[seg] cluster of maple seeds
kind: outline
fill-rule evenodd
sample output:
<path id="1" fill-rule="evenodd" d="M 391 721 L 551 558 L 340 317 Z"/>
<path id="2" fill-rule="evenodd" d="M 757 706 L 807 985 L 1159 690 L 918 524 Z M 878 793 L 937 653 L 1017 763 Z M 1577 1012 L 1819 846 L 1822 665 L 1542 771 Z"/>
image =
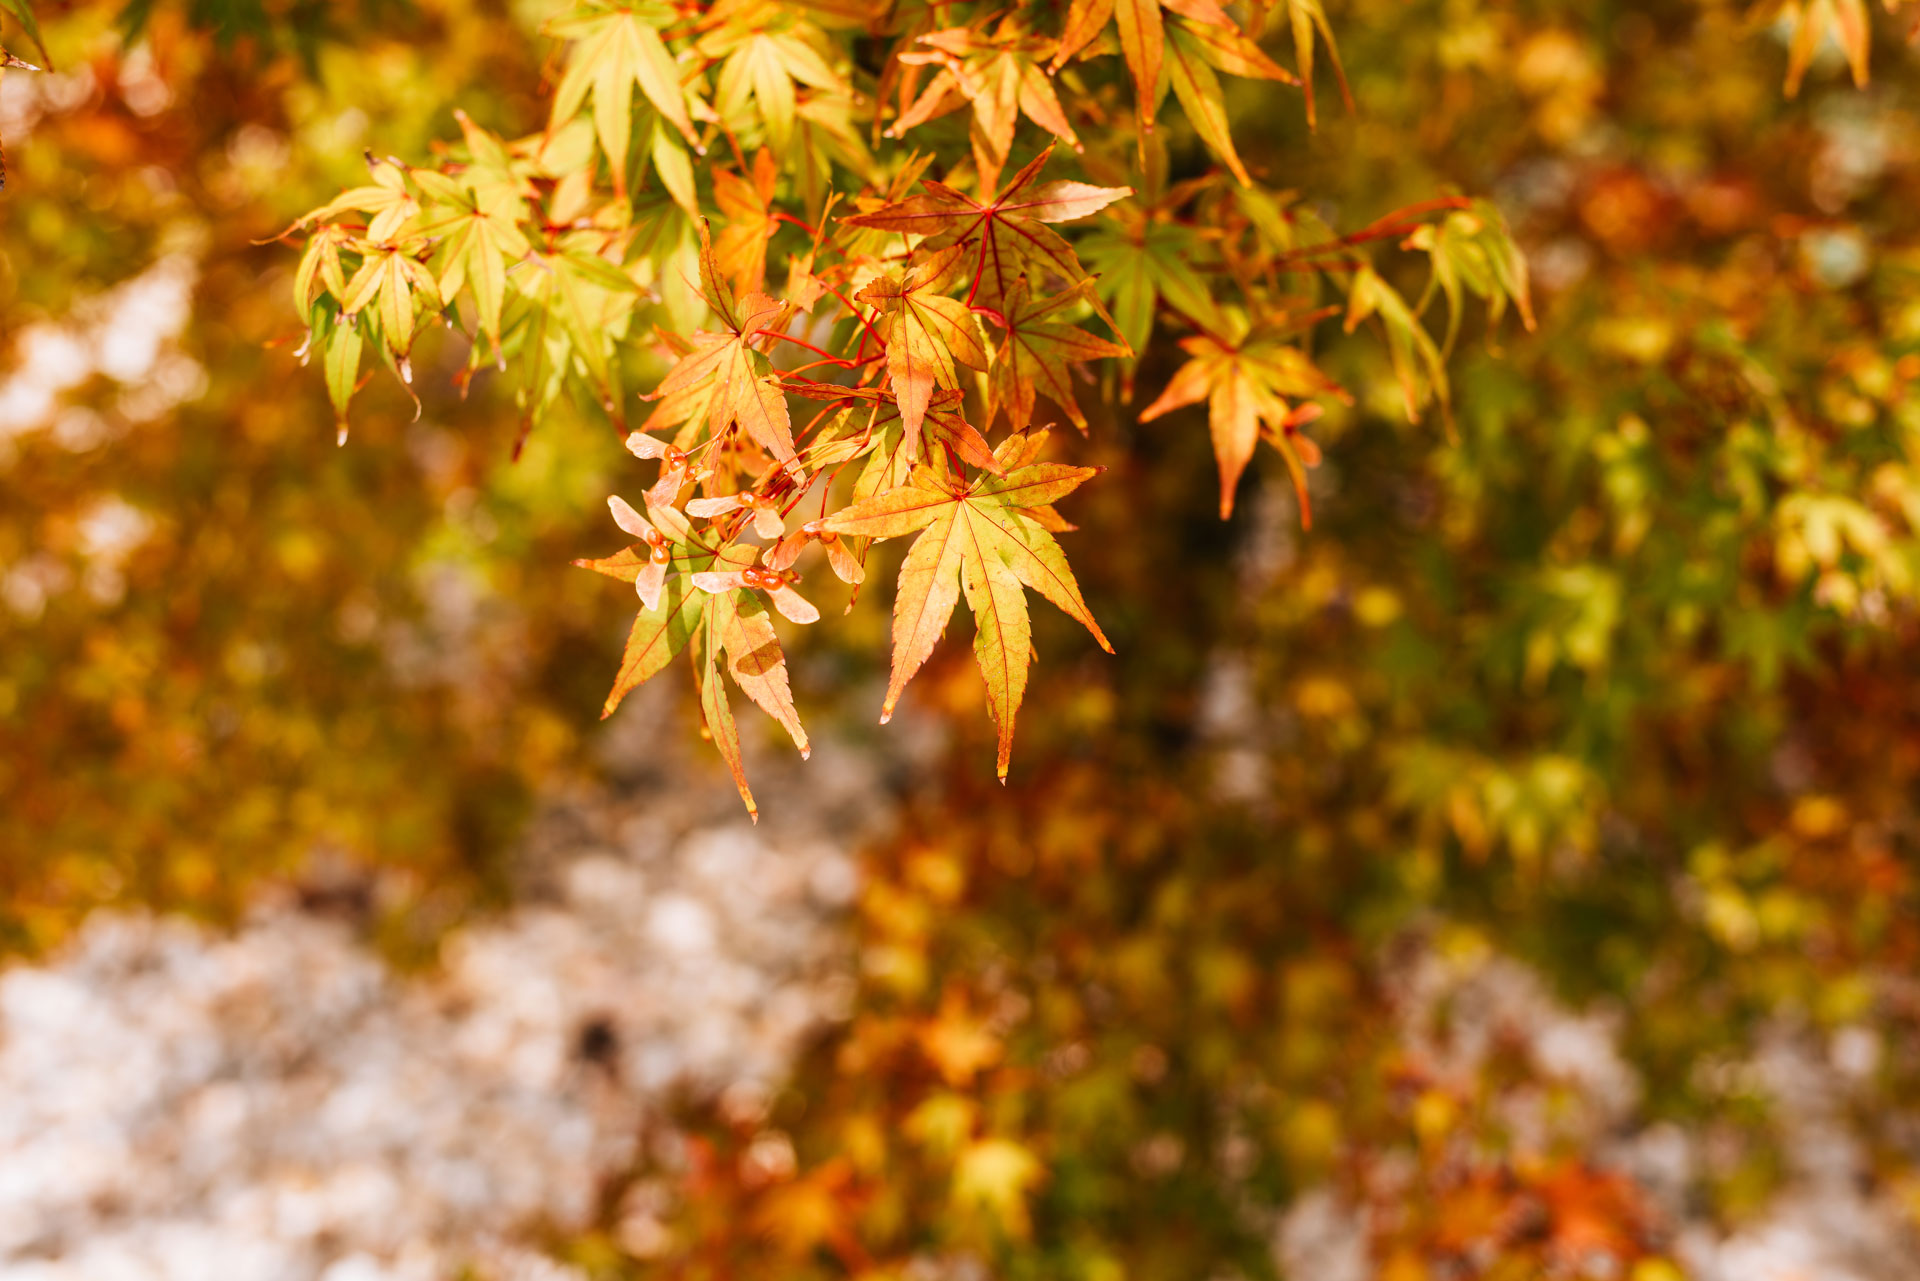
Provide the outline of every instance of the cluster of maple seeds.
<path id="1" fill-rule="evenodd" d="M 799 581 L 799 574 L 792 569 L 782 570 L 759 566 L 750 566 L 740 572 L 740 582 L 748 588 L 772 592 L 786 585 L 790 585 Z"/>

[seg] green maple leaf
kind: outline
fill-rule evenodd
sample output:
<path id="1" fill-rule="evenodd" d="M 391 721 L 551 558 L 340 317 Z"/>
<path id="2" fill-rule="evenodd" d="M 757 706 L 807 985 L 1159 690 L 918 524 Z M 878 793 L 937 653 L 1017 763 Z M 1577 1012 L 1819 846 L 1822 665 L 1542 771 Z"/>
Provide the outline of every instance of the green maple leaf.
<path id="1" fill-rule="evenodd" d="M 369 152 L 365 157 L 373 178 L 372 185 L 349 189 L 324 206 L 305 215 L 294 224 L 295 230 L 316 221 L 328 221 L 342 214 L 357 211 L 372 215 L 364 232 L 364 239 L 373 242 L 387 242 L 398 238 L 421 210 L 408 182 L 411 173 L 400 165 L 378 160 Z"/>
<path id="2" fill-rule="evenodd" d="M 688 146 L 698 147 L 676 63 L 657 32 L 677 20 L 673 8 L 651 0 L 615 4 L 610 0 L 589 0 L 547 23 L 549 34 L 574 41 L 565 72 L 554 94 L 549 133 L 572 121 L 592 94 L 595 132 L 610 163 L 617 193 L 625 195 L 625 174 L 632 133 L 633 93 L 636 84 L 655 111 L 676 129 Z"/>
<path id="3" fill-rule="evenodd" d="M 392 355 L 404 362 L 414 337 L 417 310 L 439 311 L 441 302 L 437 283 L 426 267 L 414 256 L 425 242 L 404 244 L 360 245 L 365 256 L 354 276 L 348 281 L 342 307 L 349 319 L 370 308 L 378 319 L 386 346 Z"/>
<path id="4" fill-rule="evenodd" d="M 1435 290 L 1445 295 L 1448 306 L 1448 326 L 1440 354 L 1451 354 L 1462 318 L 1465 294 L 1469 292 L 1489 303 L 1489 324 L 1497 326 L 1510 299 L 1517 306 L 1526 329 L 1534 329 L 1527 263 L 1497 207 L 1485 200 L 1475 201 L 1472 210 L 1451 212 L 1441 223 L 1421 225 L 1406 240 L 1407 247 L 1426 251 L 1430 255 L 1433 273 L 1425 294 L 1413 311 L 1421 313 Z"/>
<path id="5" fill-rule="evenodd" d="M 721 60 L 713 106 L 725 118 L 737 117 L 751 98 L 764 127 L 768 144 L 784 154 L 794 134 L 799 111 L 798 85 L 842 98 L 851 97 L 851 86 L 831 67 L 825 38 L 815 25 L 756 3 L 750 6 L 735 6 L 719 27 L 701 38 L 698 47 L 702 57 Z M 712 17 L 722 17 L 720 5 Z"/>
<path id="6" fill-rule="evenodd" d="M 344 444 L 347 431 L 347 411 L 351 399 L 358 386 L 358 371 L 364 344 L 359 327 L 349 319 L 329 310 L 329 327 L 325 340 L 324 369 L 331 402 L 335 410 L 339 442 Z"/>
<path id="7" fill-rule="evenodd" d="M 1104 227 L 1082 240 L 1079 247 L 1096 274 L 1099 294 L 1109 302 L 1119 336 L 1136 351 L 1144 350 L 1150 337 L 1157 303 L 1163 299 L 1180 314 L 1204 323 L 1214 315 L 1214 306 L 1206 284 L 1192 265 L 1202 245 L 1192 228 L 1183 225 L 1136 218 L 1117 228 Z"/>
<path id="8" fill-rule="evenodd" d="M 541 347 L 553 342 L 562 346 L 561 354 L 578 359 L 593 381 L 605 405 L 616 406 L 614 340 L 626 330 L 638 295 L 638 286 L 617 267 L 584 248 L 568 248 L 556 253 L 532 252 L 518 284 L 538 323 Z M 556 368 L 564 374 L 568 362 L 556 359 Z"/>
<path id="9" fill-rule="evenodd" d="M 1369 266 L 1358 269 L 1350 286 L 1348 307 L 1344 328 L 1350 333 L 1369 318 L 1378 318 L 1385 330 L 1390 360 L 1401 388 L 1409 422 L 1415 421 L 1429 396 L 1437 398 L 1444 412 L 1449 412 L 1450 396 L 1445 356 L 1420 321 L 1417 312 Z"/>
<path id="10" fill-rule="evenodd" d="M 441 299 L 451 300 L 470 282 L 481 327 L 498 349 L 509 265 L 525 258 L 533 250 L 517 222 L 526 209 L 526 194 L 508 185 L 486 182 L 462 182 L 423 171 L 415 175 L 423 190 L 436 200 L 422 215 L 418 229 L 425 236 L 440 238 L 435 255 L 441 264 L 438 286 Z"/>

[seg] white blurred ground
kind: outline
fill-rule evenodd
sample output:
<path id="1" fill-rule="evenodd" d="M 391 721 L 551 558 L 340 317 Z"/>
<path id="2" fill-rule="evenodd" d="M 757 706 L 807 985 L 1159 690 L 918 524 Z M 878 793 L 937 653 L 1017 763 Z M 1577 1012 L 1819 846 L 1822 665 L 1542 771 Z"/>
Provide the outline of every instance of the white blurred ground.
<path id="1" fill-rule="evenodd" d="M 821 750 L 804 770 L 763 769 L 761 805 L 781 821 L 753 829 L 724 781 L 660 768 L 622 794 L 585 796 L 550 806 L 527 843 L 528 883 L 521 907 L 455 935 L 436 975 L 396 978 L 337 919 L 287 903 L 267 906 L 230 938 L 142 915 L 101 915 L 54 963 L 0 974 L 0 1278 L 10 1281 L 439 1281 L 465 1266 L 498 1280 L 573 1276 L 531 1248 L 540 1230 L 585 1224 L 607 1177 L 628 1167 L 642 1143 L 671 1143 L 657 1109 L 671 1095 L 715 1098 L 750 1115 L 812 1029 L 844 1007 L 852 986 L 830 918 L 857 890 L 852 850 L 873 784 L 852 752 Z M 626 1244 L 644 1254 L 661 1232 L 642 1197 L 622 1225 Z"/>

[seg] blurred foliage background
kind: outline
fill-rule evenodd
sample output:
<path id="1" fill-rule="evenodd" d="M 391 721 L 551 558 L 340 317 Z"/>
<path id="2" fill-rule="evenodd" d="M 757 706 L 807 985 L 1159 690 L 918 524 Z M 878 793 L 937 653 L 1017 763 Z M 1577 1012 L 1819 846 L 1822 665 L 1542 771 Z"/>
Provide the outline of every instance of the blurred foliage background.
<path id="1" fill-rule="evenodd" d="M 1045 615 L 1020 759 L 1004 792 L 981 771 L 991 733 L 964 647 L 944 646 L 915 689 L 949 733 L 953 765 L 904 780 L 900 836 L 866 853 L 856 1010 L 752 1125 L 706 1114 L 660 1252 L 640 1261 L 597 1233 L 554 1248 L 606 1275 L 888 1275 L 928 1257 L 957 1277 L 1272 1277 L 1275 1216 L 1314 1189 L 1338 1190 L 1382 1277 L 1680 1276 L 1669 1227 L 1603 1158 L 1622 1116 L 1595 1113 L 1524 1036 L 1468 1054 L 1445 998 L 1421 1021 L 1402 991 L 1409 966 L 1459 978 L 1499 955 L 1527 966 L 1562 1003 L 1610 1020 L 1640 1085 L 1634 1125 L 1676 1124 L 1705 1138 L 1687 1193 L 1709 1218 L 1732 1223 L 1764 1206 L 1794 1161 L 1773 1108 L 1741 1063 L 1765 1036 L 1801 1038 L 1860 1078 L 1851 1108 L 1876 1188 L 1920 1224 L 1920 895 L 1915 884 L 1920 698 L 1912 678 L 1920 497 L 1920 74 L 1903 17 L 1877 16 L 1872 82 L 1858 89 L 1833 42 L 1786 96 L 1790 19 L 1719 1 L 1349 0 L 1329 6 L 1357 109 L 1322 91 L 1318 133 L 1258 82 L 1229 85 L 1246 164 L 1348 227 L 1447 189 L 1491 196 L 1533 263 L 1539 332 L 1465 330 L 1453 365 L 1453 422 L 1408 423 L 1379 347 L 1348 342 L 1315 354 L 1359 399 L 1323 419 L 1312 532 L 1299 532 L 1284 468 L 1260 458 L 1257 495 L 1221 524 L 1202 409 L 1140 425 L 1114 386 L 1077 458 L 1109 468 L 1076 502 L 1075 563 L 1117 658 Z M 231 920 L 255 884 L 331 859 L 390 869 L 375 928 L 392 955 L 426 962 L 441 931 L 508 893 L 503 857 L 541 787 L 592 773 L 595 721 L 627 603 L 564 562 L 605 549 L 601 502 L 626 458 L 604 425 L 555 419 L 510 462 L 518 419 L 483 377 L 461 402 L 442 375 L 417 378 L 422 412 L 376 378 L 341 450 L 322 384 L 296 366 L 288 249 L 258 243 L 359 177 L 362 147 L 415 159 L 457 133 L 454 109 L 512 136 L 542 122 L 539 0 L 308 5 L 65 3 L 35 5 L 54 70 L 0 82 L 9 171 L 0 230 L 0 944 L 29 955 L 55 945 L 95 906 L 138 902 Z M 848 682 L 884 661 L 884 612 L 866 601 L 851 630 L 797 647 L 796 682 L 810 717 L 867 718 Z M 791 1135 L 798 1164 L 774 1177 L 747 1157 L 765 1125 Z M 1152 348 L 1133 380 L 1151 398 L 1179 358 Z M 1175 171 L 1207 163 L 1191 135 L 1172 129 Z"/>
<path id="2" fill-rule="evenodd" d="M 404 914 L 433 932 L 500 883 L 496 861 L 540 777 L 570 757 L 598 705 L 587 671 L 606 653 L 605 625 L 588 586 L 552 570 L 576 547 L 612 442 L 550 433 L 514 469 L 503 466 L 514 427 L 489 400 L 435 402 L 417 423 L 404 399 L 377 400 L 363 423 L 366 449 L 336 450 L 330 410 L 294 360 L 284 249 L 258 243 L 362 168 L 365 146 L 422 154 L 462 104 L 478 119 L 523 124 L 534 117 L 539 65 L 524 30 L 501 5 L 327 6 L 328 25 L 256 38 L 245 7 L 148 6 L 136 45 L 125 45 L 115 5 L 41 6 L 54 73 L 7 79 L 12 197 L 5 206 L 4 321 L 13 367 L 4 393 L 8 664 L 0 699 L 12 731 L 4 765 L 6 934 L 15 949 L 53 943 L 92 905 L 129 899 L 230 916 L 255 877 L 287 873 L 320 849 L 417 872 Z M 222 18 L 214 33 L 187 19 Z"/>

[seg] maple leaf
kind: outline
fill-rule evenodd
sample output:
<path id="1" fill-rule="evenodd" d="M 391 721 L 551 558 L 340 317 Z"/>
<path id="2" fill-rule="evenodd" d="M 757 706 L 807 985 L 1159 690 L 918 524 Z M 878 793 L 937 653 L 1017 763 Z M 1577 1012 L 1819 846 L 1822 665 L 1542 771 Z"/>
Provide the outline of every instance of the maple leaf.
<path id="1" fill-rule="evenodd" d="M 751 563 L 756 550 L 742 545 L 712 548 L 699 540 L 681 520 L 667 543 L 669 556 L 656 598 L 642 607 L 633 624 L 616 680 L 604 703 L 601 717 L 611 716 L 628 693 L 658 673 L 687 645 L 713 597 L 693 586 L 690 575 L 716 568 L 742 568 Z M 607 558 L 575 560 L 574 565 L 638 586 L 654 562 L 654 547 L 634 544 Z M 657 523 L 672 529 L 672 512 L 649 507 Z"/>
<path id="2" fill-rule="evenodd" d="M 890 381 L 908 438 L 917 437 L 936 387 L 951 390 L 959 389 L 956 363 L 984 372 L 989 360 L 974 316 L 965 303 L 934 291 L 946 271 L 942 258 L 903 278 L 890 275 L 872 281 L 855 298 L 876 306 L 884 320 L 887 364 Z"/>
<path id="3" fill-rule="evenodd" d="M 364 255 L 361 265 L 348 283 L 341 305 L 349 323 L 360 312 L 372 307 L 388 351 L 400 362 L 403 379 L 412 380 L 406 360 L 415 332 L 417 310 L 439 311 L 441 303 L 438 287 L 431 273 L 416 255 L 424 251 L 424 240 L 403 244 L 358 244 Z"/>
<path id="4" fill-rule="evenodd" d="M 1377 317 L 1385 330 L 1390 360 L 1401 385 L 1408 421 L 1415 421 L 1429 394 L 1439 399 L 1444 411 L 1449 406 L 1450 396 L 1444 356 L 1412 307 L 1368 265 L 1357 271 L 1349 288 L 1349 303 L 1343 328 L 1350 333 L 1366 320 Z"/>
<path id="5" fill-rule="evenodd" d="M 1349 114 L 1355 110 L 1353 98 L 1340 59 L 1333 33 L 1321 0 L 1286 0 L 1300 82 L 1304 84 L 1307 122 L 1310 129 L 1317 128 L 1314 92 L 1315 34 L 1326 44 L 1328 57 L 1334 71 L 1342 99 Z"/>
<path id="6" fill-rule="evenodd" d="M 419 215 L 418 232 L 436 241 L 434 259 L 439 265 L 438 290 L 448 305 L 470 285 L 480 331 L 490 339 L 496 360 L 502 358 L 502 330 L 510 267 L 525 260 L 533 249 L 520 224 L 539 194 L 505 144 L 456 109 L 470 159 L 445 173 L 415 168 L 408 175 L 430 201 Z M 477 368 L 483 359 L 483 344 L 474 343 L 469 368 Z"/>
<path id="7" fill-rule="evenodd" d="M 1144 350 L 1151 335 L 1156 306 L 1162 300 L 1186 317 L 1205 323 L 1215 314 L 1209 290 L 1192 263 L 1200 251 L 1200 240 L 1192 228 L 1172 222 L 1122 217 L 1120 228 L 1104 227 L 1080 242 L 1080 249 L 1097 274 L 1099 294 L 1110 303 L 1117 333 L 1134 351 Z"/>
<path id="8" fill-rule="evenodd" d="M 1094 283 L 1090 279 L 1048 299 L 1029 299 L 1026 279 L 1020 278 L 1001 306 L 1005 326 L 995 353 L 989 384 L 989 427 L 998 413 L 1004 410 L 1014 430 L 1023 430 L 1031 421 L 1037 392 L 1046 394 L 1083 432 L 1088 425 L 1073 393 L 1071 365 L 1093 359 L 1132 355 L 1129 350 L 1069 324 L 1065 314 L 1075 305 L 1090 299 Z"/>
<path id="9" fill-rule="evenodd" d="M 1303 525 L 1310 525 L 1311 516 L 1304 469 L 1319 463 L 1319 451 L 1312 441 L 1298 433 L 1300 426 L 1319 417 L 1321 408 L 1313 403 L 1293 409 L 1284 397 L 1344 393 L 1315 369 L 1300 348 L 1282 340 L 1278 326 L 1255 327 L 1237 342 L 1211 334 L 1194 335 L 1180 342 L 1192 358 L 1176 372 L 1159 397 L 1139 414 L 1139 422 L 1150 422 L 1175 409 L 1206 400 L 1220 480 L 1220 509 L 1222 520 L 1231 516 L 1238 483 L 1263 434 L 1283 454 L 1295 485 Z"/>
<path id="10" fill-rule="evenodd" d="M 1056 42 L 1031 31 L 1010 15 L 989 36 L 972 27 L 946 28 L 918 37 L 927 50 L 899 54 L 899 61 L 908 65 L 938 65 L 941 69 L 912 103 L 906 106 L 887 134 L 897 139 L 917 125 L 950 111 L 962 100 L 974 108 L 969 137 L 983 189 L 992 187 L 1008 158 L 1018 118 L 1022 114 L 1077 150 L 1082 148 L 1040 62 Z"/>
<path id="11" fill-rule="evenodd" d="M 884 182 L 865 139 L 855 122 L 854 99 L 822 95 L 809 98 L 799 103 L 795 141 L 782 155 L 789 168 L 793 170 L 803 205 L 817 215 L 826 205 L 835 182 L 834 166 L 838 165 L 868 184 L 879 186 Z"/>
<path id="12" fill-rule="evenodd" d="M 858 458 L 862 464 L 852 487 L 851 500 L 857 502 L 906 483 L 918 460 L 949 458 L 999 476 L 1004 472 L 990 444 L 964 417 L 964 392 L 936 388 L 919 432 L 906 432 L 897 400 L 882 388 L 838 388 L 818 383 L 800 394 L 826 399 L 847 400 L 870 407 L 864 426 L 856 426 L 850 414 L 839 428 L 825 433 L 808 451 L 809 460 L 818 468 Z M 808 541 L 820 541 L 835 575 L 856 588 L 865 578 L 862 558 L 868 540 L 856 537 L 843 538 L 814 520 L 783 540 L 765 558 L 770 567 L 783 569 L 792 564 Z"/>
<path id="13" fill-rule="evenodd" d="M 316 229 L 310 237 L 295 276 L 295 307 L 305 316 L 311 316 L 313 306 L 322 293 L 330 294 L 337 302 L 345 298 L 347 287 L 341 250 L 351 247 L 355 238 L 348 228 L 339 224 L 329 223 Z"/>
<path id="14" fill-rule="evenodd" d="M 603 707 L 602 718 L 609 717 L 629 692 L 661 671 L 690 645 L 703 724 L 727 763 L 745 805 L 757 822 L 757 808 L 746 781 L 737 728 L 719 674 L 722 669 L 751 699 L 786 729 L 805 758 L 811 749 L 793 703 L 784 657 L 766 610 L 753 591 L 771 589 L 778 604 L 781 586 L 769 586 L 771 572 L 754 568 L 755 548 L 734 544 L 710 547 L 677 511 L 649 504 L 650 522 L 616 497 L 609 502 L 620 527 L 643 541 L 608 558 L 575 560 L 576 565 L 633 584 L 644 597 L 628 638 L 619 673 Z"/>
<path id="15" fill-rule="evenodd" d="M 1301 80 L 1272 61 L 1214 0 L 1073 0 L 1052 62 L 1056 70 L 1092 43 L 1112 20 L 1116 21 L 1124 58 L 1135 86 L 1136 108 L 1143 135 L 1150 134 L 1164 93 L 1170 84 L 1195 128 L 1244 184 L 1248 182 L 1227 130 L 1223 96 L 1213 69 L 1239 76 L 1299 84 Z M 1162 9 L 1177 15 L 1171 24 L 1165 20 Z"/>
<path id="16" fill-rule="evenodd" d="M 654 168 L 670 198 L 692 219 L 697 220 L 700 215 L 692 159 L 686 146 L 679 138 L 668 131 L 663 122 L 656 117 L 649 127 L 648 152 Z"/>
<path id="17" fill-rule="evenodd" d="M 324 323 L 327 327 L 323 365 L 330 399 L 336 415 L 337 443 L 344 445 L 347 438 L 347 413 L 350 401 L 359 384 L 358 369 L 365 342 L 357 324 L 343 315 L 330 314 Z"/>
<path id="18" fill-rule="evenodd" d="M 738 292 L 749 293 L 761 290 L 765 282 L 767 245 L 779 227 L 771 209 L 777 180 L 772 154 L 763 147 L 755 156 L 750 180 L 725 169 L 713 170 L 714 200 L 729 221 L 714 241 L 713 252 L 718 265 Z"/>
<path id="19" fill-rule="evenodd" d="M 407 168 L 396 162 L 381 161 L 368 151 L 364 157 L 373 178 L 372 185 L 349 189 L 329 203 L 302 216 L 289 230 L 297 229 L 318 221 L 328 221 L 348 212 L 360 212 L 372 215 L 362 237 L 371 243 L 389 242 L 395 239 L 420 212 L 419 204 L 408 184 Z"/>
<path id="20" fill-rule="evenodd" d="M 434 255 L 442 263 L 437 288 L 441 298 L 452 300 L 469 283 L 473 285 L 475 307 L 482 330 L 499 349 L 508 262 L 518 262 L 531 252 L 531 246 L 519 226 L 531 191 L 525 184 L 499 178 L 477 165 L 459 180 L 427 171 L 416 172 L 415 181 L 437 201 L 420 215 L 419 233 L 439 240 Z"/>
<path id="21" fill-rule="evenodd" d="M 975 652 L 999 732 L 998 775 L 1006 778 L 1016 715 L 1024 694 L 1032 648 L 1030 623 L 1023 588 L 1036 590 L 1089 630 L 1104 650 L 1113 651 L 1088 608 L 1058 543 L 1025 509 L 1049 506 L 1097 473 L 1095 469 L 1033 461 L 1047 433 L 1010 437 L 996 454 L 1006 474 L 959 481 L 925 465 L 914 469 L 906 483 L 844 508 L 822 523 L 833 532 L 881 539 L 920 533 L 901 566 L 894 605 L 892 671 L 880 722 L 889 721 L 902 690 L 930 655 L 963 591 L 976 623 Z"/>
<path id="22" fill-rule="evenodd" d="M 1298 80 L 1270 59 L 1230 25 L 1196 25 L 1177 21 L 1166 29 L 1164 50 L 1169 81 L 1195 131 L 1226 163 L 1230 171 L 1244 187 L 1253 184 L 1238 154 L 1230 132 L 1222 87 L 1215 73 L 1216 68 L 1236 75 L 1298 84 Z"/>
<path id="23" fill-rule="evenodd" d="M 603 403 L 611 408 L 619 403 L 613 384 L 617 367 L 613 354 L 614 340 L 626 329 L 638 287 L 632 279 L 607 260 L 581 246 L 569 245 L 556 252 L 531 252 L 517 286 L 528 309 L 540 319 L 539 330 L 527 340 L 542 356 L 551 348 L 565 359 L 556 359 L 556 366 L 564 374 L 572 357 L 578 359 L 596 385 Z"/>
<path id="24" fill-rule="evenodd" d="M 738 731 L 720 675 L 723 668 L 746 695 L 786 729 L 805 759 L 811 750 L 793 703 L 784 656 L 764 606 L 745 589 L 707 593 L 708 602 L 701 623 L 692 633 L 694 672 L 703 727 L 723 756 L 751 818 L 757 823 L 758 810 L 746 779 Z"/>
<path id="25" fill-rule="evenodd" d="M 786 312 L 786 306 L 755 290 L 739 296 L 722 276 L 704 223 L 700 224 L 702 293 L 724 328 L 721 332 L 695 331 L 691 349 L 646 399 L 660 402 L 648 426 L 667 427 L 703 415 L 714 437 L 736 423 L 778 460 L 792 463 L 796 458 L 785 394 L 766 357 L 750 346 L 763 331 L 774 330 Z"/>
<path id="26" fill-rule="evenodd" d="M 1423 312 L 1429 296 L 1438 289 L 1448 302 L 1448 327 L 1440 350 L 1443 357 L 1452 352 L 1462 318 L 1465 293 L 1470 292 L 1488 303 L 1490 325 L 1498 326 L 1509 300 L 1516 304 L 1526 329 L 1534 330 L 1526 259 L 1509 232 L 1500 211 L 1488 201 L 1475 201 L 1471 210 L 1451 212 L 1440 224 L 1423 224 L 1407 237 L 1403 247 L 1429 252 L 1433 273 L 1425 295 L 1413 313 Z"/>
<path id="27" fill-rule="evenodd" d="M 453 113 L 467 147 L 469 157 L 464 163 L 449 167 L 448 174 L 482 200 L 490 200 L 499 195 L 517 195 L 532 199 L 535 194 L 523 164 L 516 163 L 514 154 L 502 140 L 473 121 L 464 110 L 456 108 Z M 417 181 L 423 171 L 415 170 L 411 173 Z"/>
<path id="28" fill-rule="evenodd" d="M 1162 70 L 1166 40 L 1162 8 L 1206 25 L 1232 28 L 1232 20 L 1214 0 L 1072 0 L 1052 63 L 1056 70 L 1092 43 L 1112 20 L 1116 22 L 1124 59 L 1135 86 L 1137 115 L 1143 130 L 1150 133 L 1164 89 Z"/>
<path id="29" fill-rule="evenodd" d="M 551 34 L 574 42 L 566 70 L 554 94 L 549 126 L 550 134 L 577 115 L 591 92 L 595 133 L 611 165 L 616 192 L 624 197 L 626 168 L 631 139 L 633 90 L 636 85 L 658 114 L 674 127 L 689 146 L 702 150 L 696 141 L 676 63 L 657 33 L 677 18 L 673 8 L 653 0 L 587 0 L 568 13 L 552 19 L 545 29 Z"/>
<path id="30" fill-rule="evenodd" d="M 704 58 L 722 60 L 713 105 L 723 118 L 737 117 L 751 98 L 765 129 L 767 143 L 783 153 L 793 139 L 799 108 L 797 83 L 842 98 L 851 96 L 851 86 L 833 70 L 820 29 L 783 10 L 755 0 L 751 3 L 716 5 L 708 18 L 721 24 L 702 38 L 697 47 Z"/>
<path id="31" fill-rule="evenodd" d="M 872 211 L 842 219 L 848 225 L 931 237 L 925 247 L 937 249 L 949 244 L 978 242 L 974 292 L 991 302 L 1004 298 L 1021 275 L 1037 281 L 1056 276 L 1072 284 L 1086 276 L 1069 244 L 1046 226 L 1085 218 L 1134 193 L 1131 187 L 1104 188 L 1073 181 L 1034 182 L 1053 152 L 1051 144 L 986 204 L 934 180 L 923 180 L 924 192 Z"/>

